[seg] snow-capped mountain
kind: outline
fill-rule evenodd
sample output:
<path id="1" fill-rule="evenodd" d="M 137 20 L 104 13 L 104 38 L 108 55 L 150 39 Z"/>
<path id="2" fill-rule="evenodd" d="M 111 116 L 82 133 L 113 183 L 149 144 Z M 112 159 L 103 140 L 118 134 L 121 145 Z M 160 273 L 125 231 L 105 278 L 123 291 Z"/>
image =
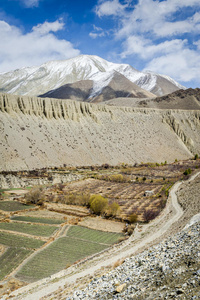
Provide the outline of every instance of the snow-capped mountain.
<path id="1" fill-rule="evenodd" d="M 43 94 L 67 84 L 72 84 L 78 81 L 88 80 L 92 81 L 92 88 L 90 93 L 90 97 L 97 97 L 101 92 L 112 80 L 116 72 L 124 76 L 130 81 L 145 90 L 151 92 L 156 95 L 161 95 L 173 92 L 174 91 L 183 87 L 169 77 L 160 75 L 150 72 L 141 72 L 135 69 L 131 66 L 127 64 L 118 64 L 109 62 L 97 56 L 81 55 L 71 59 L 60 61 L 52 61 L 45 63 L 38 67 L 30 67 L 19 69 L 5 73 L 0 73 L 0 92 L 24 95 L 37 96 Z"/>

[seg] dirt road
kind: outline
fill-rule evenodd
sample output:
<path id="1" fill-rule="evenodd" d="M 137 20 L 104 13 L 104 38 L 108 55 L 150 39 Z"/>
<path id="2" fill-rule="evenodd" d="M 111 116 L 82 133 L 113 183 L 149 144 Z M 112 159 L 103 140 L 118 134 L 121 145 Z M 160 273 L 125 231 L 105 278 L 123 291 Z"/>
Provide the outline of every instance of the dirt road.
<path id="1" fill-rule="evenodd" d="M 177 200 L 176 192 L 184 182 L 178 182 L 171 188 L 167 204 L 165 208 L 160 215 L 160 216 L 148 224 L 137 227 L 133 235 L 126 241 L 120 245 L 116 245 L 106 252 L 95 256 L 95 257 L 77 266 L 73 266 L 52 276 L 34 283 L 15 291 L 11 294 L 15 300 L 38 300 L 47 295 L 54 292 L 58 289 L 62 289 L 67 284 L 74 283 L 77 279 L 88 276 L 88 275 L 93 276 L 96 271 L 103 267 L 109 266 L 113 265 L 116 261 L 120 260 L 137 253 L 160 241 L 172 225 L 176 223 L 180 219 L 183 214 L 183 211 Z M 192 181 L 200 172 L 191 177 L 189 180 Z"/>

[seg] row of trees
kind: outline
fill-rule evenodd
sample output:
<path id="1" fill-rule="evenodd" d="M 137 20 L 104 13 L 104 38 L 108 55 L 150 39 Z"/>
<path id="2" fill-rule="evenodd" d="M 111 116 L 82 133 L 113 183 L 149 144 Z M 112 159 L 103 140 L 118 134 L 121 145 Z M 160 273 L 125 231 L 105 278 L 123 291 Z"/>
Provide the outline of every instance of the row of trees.
<path id="1" fill-rule="evenodd" d="M 99 194 L 89 195 L 91 194 L 82 194 L 84 193 L 78 194 L 72 194 L 62 195 L 58 198 L 58 202 L 60 202 L 64 204 L 69 204 L 86 206 L 90 208 L 91 212 L 97 215 L 105 215 L 113 217 L 116 217 L 117 215 L 120 211 L 120 207 L 118 203 L 114 202 L 110 204 L 108 203 L 108 199 L 103 197 Z M 31 189 L 29 193 L 26 194 L 25 199 L 27 204 L 31 204 L 42 205 L 46 198 L 42 187 L 36 187 L 32 189 Z M 53 200 L 55 199 L 50 199 Z"/>

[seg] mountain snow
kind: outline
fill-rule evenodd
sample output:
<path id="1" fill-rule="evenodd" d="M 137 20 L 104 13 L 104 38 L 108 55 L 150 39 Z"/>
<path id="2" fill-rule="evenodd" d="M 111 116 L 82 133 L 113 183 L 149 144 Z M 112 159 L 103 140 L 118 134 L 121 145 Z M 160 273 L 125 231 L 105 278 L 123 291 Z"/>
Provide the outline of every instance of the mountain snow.
<path id="1" fill-rule="evenodd" d="M 127 64 L 118 64 L 109 62 L 97 56 L 87 55 L 81 55 L 71 59 L 60 61 L 52 61 L 45 63 L 38 67 L 30 67 L 19 69 L 5 73 L 0 73 L 0 78 L 1 92 L 23 95 L 27 95 L 36 96 L 57 88 L 65 84 L 72 83 L 82 80 L 93 80 L 93 90 L 91 96 L 91 98 L 101 93 L 101 90 L 108 85 L 116 72 L 120 73 L 132 82 L 144 89 L 151 92 L 155 88 L 157 81 L 157 77 L 159 76 L 164 78 L 174 85 L 175 89 L 184 88 L 171 78 L 167 76 L 157 74 L 150 72 L 140 72 Z"/>

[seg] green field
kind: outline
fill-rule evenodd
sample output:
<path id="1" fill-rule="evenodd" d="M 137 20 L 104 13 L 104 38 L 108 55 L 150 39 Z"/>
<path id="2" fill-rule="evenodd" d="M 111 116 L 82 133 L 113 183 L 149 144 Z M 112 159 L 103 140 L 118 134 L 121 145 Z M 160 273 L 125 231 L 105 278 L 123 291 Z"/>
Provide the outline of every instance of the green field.
<path id="1" fill-rule="evenodd" d="M 25 258 L 32 253 L 34 249 L 41 247 L 44 243 L 43 241 L 31 238 L 21 236 L 13 234 L 2 232 L 0 232 L 0 244 L 7 246 L 8 248 L 2 256 L 0 256 L 0 280 L 1 280 L 7 275 L 15 269 L 18 265 L 22 263 Z"/>
<path id="2" fill-rule="evenodd" d="M 17 277 L 22 280 L 29 282 L 32 282 L 49 276 L 86 257 L 99 252 L 107 248 L 112 244 L 117 242 L 122 235 L 117 233 L 104 232 L 83 227 L 79 226 L 71 226 L 68 231 L 67 236 L 58 239 L 36 255 L 17 273 Z"/>
<path id="3" fill-rule="evenodd" d="M 58 229 L 58 227 L 45 225 L 40 225 L 17 222 L 13 222 L 11 223 L 0 223 L 0 230 L 2 229 L 7 230 L 19 232 L 33 235 L 38 236 L 43 236 L 47 237 L 53 234 L 54 231 Z"/>
<path id="4" fill-rule="evenodd" d="M 32 238 L 22 236 L 8 233 L 4 232 L 0 232 L 0 244 L 12 247 L 23 248 L 21 247 L 28 249 L 33 249 L 41 247 L 44 243 L 44 241 L 39 240 Z"/>
<path id="5" fill-rule="evenodd" d="M 18 211 L 32 208 L 35 206 L 31 205 L 27 205 L 20 203 L 16 201 L 0 201 L 0 210 L 7 211 Z"/>
<path id="6" fill-rule="evenodd" d="M 83 258 L 91 255 L 95 253 L 99 252 L 108 247 L 108 246 L 87 241 L 79 240 L 68 237 L 64 237 L 58 239 L 53 243 L 45 249 L 40 252 L 35 256 L 25 265 L 22 268 L 17 274 L 16 277 L 20 279 L 28 282 L 32 282 L 46 277 L 51 275 L 65 268 L 71 264 Z"/>
<path id="7" fill-rule="evenodd" d="M 15 216 L 10 219 L 14 220 L 28 222 L 36 223 L 51 224 L 60 224 L 64 223 L 64 220 L 54 219 L 45 218 L 41 218 L 25 216 Z"/>
<path id="8" fill-rule="evenodd" d="M 32 253 L 32 251 L 27 249 L 11 247 L 12 248 L 8 248 L 5 253 L 1 256 L 0 257 L 0 280 L 4 279 L 4 277 L 13 271 L 18 265 L 22 263 L 25 258 Z"/>
<path id="9" fill-rule="evenodd" d="M 109 245 L 116 243 L 123 235 L 119 233 L 104 232 L 102 231 L 91 229 L 85 227 L 79 226 L 71 226 L 68 231 L 67 234 L 67 236 L 74 238 L 78 238 L 89 241 L 93 242 L 106 244 Z"/>

